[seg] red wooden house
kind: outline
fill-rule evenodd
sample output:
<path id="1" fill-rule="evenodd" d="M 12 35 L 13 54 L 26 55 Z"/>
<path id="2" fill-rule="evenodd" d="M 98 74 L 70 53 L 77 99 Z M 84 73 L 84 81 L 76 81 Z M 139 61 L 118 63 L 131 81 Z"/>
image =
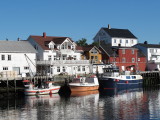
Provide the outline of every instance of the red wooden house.
<path id="1" fill-rule="evenodd" d="M 111 44 L 107 44 L 103 43 L 103 45 L 101 42 L 100 47 L 102 51 L 102 61 L 107 64 L 114 64 L 119 67 L 120 70 L 122 71 L 126 70 L 135 71 L 145 71 L 146 67 L 146 57 L 141 51 L 136 48 L 132 47 L 123 47 L 119 46 L 115 47 L 112 47 Z"/>

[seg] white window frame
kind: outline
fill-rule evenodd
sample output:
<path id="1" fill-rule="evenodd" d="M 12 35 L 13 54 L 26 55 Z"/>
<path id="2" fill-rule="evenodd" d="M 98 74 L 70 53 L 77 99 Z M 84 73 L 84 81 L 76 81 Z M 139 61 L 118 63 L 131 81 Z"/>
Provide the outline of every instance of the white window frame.
<path id="1" fill-rule="evenodd" d="M 82 65 L 82 71 L 85 71 L 86 70 L 84 65 L 83 67 Z"/>
<path id="2" fill-rule="evenodd" d="M 24 66 L 24 70 L 29 70 L 29 67 L 28 66 Z"/>
<path id="3" fill-rule="evenodd" d="M 8 55 L 8 61 L 11 61 L 11 55 Z"/>
<path id="4" fill-rule="evenodd" d="M 3 60 L 5 60 L 5 55 L 1 55 L 1 60 L 5 61 Z"/>
<path id="5" fill-rule="evenodd" d="M 4 72 L 6 70 L 8 70 L 8 67 L 3 67 Z"/>
<path id="6" fill-rule="evenodd" d="M 50 55 L 48 55 L 48 60 L 51 61 L 52 60 L 52 56 Z"/>
<path id="7" fill-rule="evenodd" d="M 81 66 L 78 66 L 77 68 L 77 72 L 78 70 L 80 73 L 81 69 Z"/>
<path id="8" fill-rule="evenodd" d="M 125 49 L 122 49 L 122 54 L 125 54 Z"/>
<path id="9" fill-rule="evenodd" d="M 122 59 L 122 63 L 125 63 L 126 62 L 126 58 L 123 57 Z"/>
<path id="10" fill-rule="evenodd" d="M 62 71 L 65 72 L 66 72 L 66 71 L 65 67 L 62 67 Z"/>
<path id="11" fill-rule="evenodd" d="M 60 67 L 57 67 L 57 72 L 60 73 L 61 72 Z"/>
<path id="12" fill-rule="evenodd" d="M 136 62 L 135 61 L 135 58 L 132 58 L 132 63 Z"/>

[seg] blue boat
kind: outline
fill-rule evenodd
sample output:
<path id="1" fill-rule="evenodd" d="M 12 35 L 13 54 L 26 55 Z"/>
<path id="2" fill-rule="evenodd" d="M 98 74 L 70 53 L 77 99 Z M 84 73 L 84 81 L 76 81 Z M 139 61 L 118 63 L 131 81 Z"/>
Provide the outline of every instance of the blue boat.
<path id="1" fill-rule="evenodd" d="M 119 72 L 119 68 L 115 66 L 110 66 L 112 67 L 103 68 L 103 74 L 99 77 L 99 81 L 100 89 L 117 89 L 121 90 L 126 89 L 135 88 L 142 87 L 143 79 L 143 77 L 139 74 L 134 74 L 129 71 L 125 71 L 122 73 Z"/>

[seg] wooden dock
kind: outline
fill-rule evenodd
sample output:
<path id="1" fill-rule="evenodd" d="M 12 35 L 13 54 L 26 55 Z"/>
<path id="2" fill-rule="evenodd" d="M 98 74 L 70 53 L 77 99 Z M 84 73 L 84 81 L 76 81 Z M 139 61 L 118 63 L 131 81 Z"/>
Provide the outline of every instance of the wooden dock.
<path id="1" fill-rule="evenodd" d="M 24 80 L 28 80 L 34 83 L 34 84 L 38 84 L 40 82 L 50 81 L 54 81 L 56 83 L 60 85 L 64 85 L 67 79 L 68 80 L 69 80 L 69 76 L 52 76 L 54 77 L 48 76 L 36 76 L 32 77 L 20 77 L 12 78 L 14 77 L 6 78 L 8 77 L 2 78 L 0 78 L 0 93 L 8 93 L 6 94 L 13 93 L 17 93 L 19 90 L 22 91 L 24 90 L 24 86 L 22 81 Z"/>
<path id="2" fill-rule="evenodd" d="M 150 87 L 160 85 L 160 71 L 147 71 L 139 73 L 143 76 L 143 86 L 146 87 Z"/>

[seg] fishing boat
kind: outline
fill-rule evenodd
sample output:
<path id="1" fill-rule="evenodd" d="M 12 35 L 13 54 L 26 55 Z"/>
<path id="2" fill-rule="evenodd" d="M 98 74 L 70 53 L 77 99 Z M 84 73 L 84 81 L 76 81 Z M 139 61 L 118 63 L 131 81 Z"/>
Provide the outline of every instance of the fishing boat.
<path id="1" fill-rule="evenodd" d="M 73 79 L 71 83 L 69 83 L 69 85 L 71 92 L 80 92 L 85 91 L 98 90 L 99 88 L 99 84 L 98 79 L 96 75 L 92 75 L 88 77 L 77 77 Z"/>
<path id="2" fill-rule="evenodd" d="M 24 80 L 22 81 L 25 88 L 29 87 L 29 86 L 31 82 L 30 80 Z"/>
<path id="3" fill-rule="evenodd" d="M 102 76 L 99 77 L 100 90 L 101 89 L 120 89 L 133 88 L 142 87 L 143 77 L 139 74 L 133 74 L 129 71 L 124 71 L 124 73 L 123 74 L 119 72 L 119 68 L 115 66 L 110 66 L 112 67 L 103 68 L 103 72 Z"/>
<path id="4" fill-rule="evenodd" d="M 40 87 L 36 86 L 38 87 L 34 86 L 34 85 L 31 81 L 28 86 L 28 87 L 25 88 L 25 93 L 24 91 L 25 95 L 43 95 L 47 94 L 58 93 L 60 88 L 60 86 L 53 85 L 53 82 L 51 81 L 49 81 L 45 83 L 46 84 Z"/>

